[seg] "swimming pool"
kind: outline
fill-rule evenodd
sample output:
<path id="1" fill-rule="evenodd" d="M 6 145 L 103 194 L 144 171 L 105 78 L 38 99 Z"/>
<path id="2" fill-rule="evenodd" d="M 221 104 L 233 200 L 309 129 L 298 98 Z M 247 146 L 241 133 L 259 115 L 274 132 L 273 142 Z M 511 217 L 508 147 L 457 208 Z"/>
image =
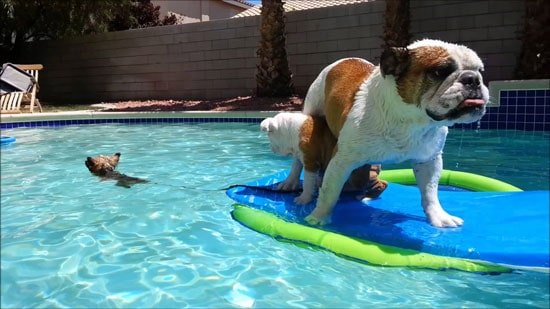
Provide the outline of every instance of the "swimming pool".
<path id="1" fill-rule="evenodd" d="M 255 124 L 221 123 L 199 123 L 164 125 L 103 125 L 4 130 L 3 134 L 15 136 L 18 142 L 1 150 L 1 307 L 340 307 L 361 308 L 369 305 L 383 307 L 521 307 L 526 306 L 549 307 L 549 274 L 532 272 L 519 272 L 490 276 L 461 272 L 375 267 L 337 257 L 326 251 L 280 242 L 245 228 L 230 218 L 232 202 L 221 188 L 231 184 L 242 183 L 290 167 L 290 160 L 271 153 L 267 140 Z M 548 189 L 550 133 L 537 132 L 491 131 L 468 131 L 452 130 L 445 151 L 445 168 L 477 173 L 505 181 L 524 189 Z M 148 179 L 152 182 L 125 189 L 91 175 L 83 164 L 86 156 L 122 152 L 119 172 Z"/>

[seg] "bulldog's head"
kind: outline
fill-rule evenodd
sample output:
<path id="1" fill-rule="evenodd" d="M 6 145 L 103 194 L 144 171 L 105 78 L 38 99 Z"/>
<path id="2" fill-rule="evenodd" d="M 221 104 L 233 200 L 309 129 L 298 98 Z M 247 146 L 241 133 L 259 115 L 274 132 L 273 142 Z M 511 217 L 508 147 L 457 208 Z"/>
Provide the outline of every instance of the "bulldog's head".
<path id="1" fill-rule="evenodd" d="M 489 92 L 482 79 L 483 63 L 476 53 L 467 47 L 435 40 L 422 40 L 414 43 L 405 48 L 397 47 L 386 49 L 381 56 L 380 65 L 381 72 L 385 77 L 389 75 L 395 78 L 398 93 L 404 102 L 417 105 L 433 120 L 453 123 L 467 123 L 478 121 L 485 113 L 489 96 Z"/>
<path id="2" fill-rule="evenodd" d="M 95 175 L 100 176 L 105 176 L 108 172 L 112 172 L 118 164 L 120 157 L 121 153 L 116 153 L 111 156 L 105 156 L 101 155 L 96 157 L 87 157 L 85 164 L 89 171 Z"/>
<path id="3" fill-rule="evenodd" d="M 271 147 L 273 152 L 282 155 L 293 155 L 298 151 L 300 135 L 300 130 L 302 125 L 308 116 L 301 113 L 296 113 L 285 112 L 277 114 L 275 117 L 270 117 L 263 120 L 260 125 L 262 131 L 267 132 Z"/>

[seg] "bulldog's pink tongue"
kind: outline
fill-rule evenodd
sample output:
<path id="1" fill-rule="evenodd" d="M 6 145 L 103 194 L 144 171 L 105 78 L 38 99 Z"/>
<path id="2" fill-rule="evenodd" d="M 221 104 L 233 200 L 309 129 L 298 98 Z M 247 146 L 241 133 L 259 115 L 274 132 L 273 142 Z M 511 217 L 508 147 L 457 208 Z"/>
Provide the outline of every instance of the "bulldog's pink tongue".
<path id="1" fill-rule="evenodd" d="M 484 104 L 485 104 L 484 100 L 480 99 L 467 99 L 462 103 L 466 106 L 480 106 Z"/>

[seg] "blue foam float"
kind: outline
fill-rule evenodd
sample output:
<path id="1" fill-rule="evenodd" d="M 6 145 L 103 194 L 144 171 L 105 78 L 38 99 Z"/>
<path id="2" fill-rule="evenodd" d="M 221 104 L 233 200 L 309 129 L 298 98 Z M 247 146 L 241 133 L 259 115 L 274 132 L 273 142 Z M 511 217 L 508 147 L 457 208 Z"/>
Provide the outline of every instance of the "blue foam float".
<path id="1" fill-rule="evenodd" d="M 288 170 L 243 185 L 230 188 L 225 193 L 237 203 L 232 213 L 234 218 L 249 228 L 275 237 L 319 246 L 344 256 L 376 265 L 419 267 L 437 269 L 450 268 L 478 272 L 503 272 L 515 269 L 522 269 L 549 272 L 550 263 L 549 222 L 549 191 L 522 191 L 510 185 L 501 182 L 510 192 L 477 192 L 448 188 L 440 190 L 439 197 L 442 204 L 448 212 L 464 219 L 464 226 L 456 228 L 435 228 L 428 223 L 420 205 L 420 195 L 418 187 L 391 182 L 380 198 L 368 201 L 359 201 L 355 197 L 358 193 L 342 193 L 332 215 L 332 223 L 322 227 L 308 227 L 304 220 L 314 207 L 314 202 L 303 206 L 294 205 L 293 199 L 297 193 L 286 193 L 273 190 L 274 186 L 286 178 Z M 483 186 L 482 182 L 499 181 L 474 174 L 469 175 Z M 454 172 L 463 179 L 468 179 L 468 173 Z M 446 178 L 452 178 L 453 171 L 445 171 Z"/>

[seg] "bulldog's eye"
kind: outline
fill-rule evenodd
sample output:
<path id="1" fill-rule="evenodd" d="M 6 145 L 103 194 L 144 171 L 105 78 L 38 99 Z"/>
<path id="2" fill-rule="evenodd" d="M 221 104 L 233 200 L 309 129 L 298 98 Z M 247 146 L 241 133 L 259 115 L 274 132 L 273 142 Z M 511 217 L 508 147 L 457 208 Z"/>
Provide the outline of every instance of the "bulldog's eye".
<path id="1" fill-rule="evenodd" d="M 434 79 L 444 79 L 455 71 L 456 67 L 454 63 L 450 63 L 440 66 L 436 67 L 429 71 L 428 74 Z"/>

